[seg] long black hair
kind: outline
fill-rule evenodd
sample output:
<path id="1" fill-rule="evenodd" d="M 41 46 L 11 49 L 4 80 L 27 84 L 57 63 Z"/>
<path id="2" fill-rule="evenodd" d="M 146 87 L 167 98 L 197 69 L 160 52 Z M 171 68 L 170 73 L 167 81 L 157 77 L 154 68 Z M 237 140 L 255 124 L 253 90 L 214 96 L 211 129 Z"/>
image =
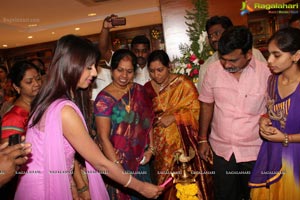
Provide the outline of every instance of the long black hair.
<path id="1" fill-rule="evenodd" d="M 40 91 L 32 103 L 31 108 L 30 118 L 32 118 L 32 122 L 29 127 L 32 127 L 40 121 L 44 113 L 50 104 L 56 100 L 62 98 L 73 100 L 80 109 L 86 120 L 90 117 L 90 108 L 89 104 L 90 100 L 88 90 L 78 89 L 77 86 L 78 82 L 85 67 L 95 64 L 96 66 L 100 55 L 96 48 L 89 40 L 73 35 L 66 35 L 58 40 L 53 58 L 49 68 L 49 72 L 47 78 Z"/>
<path id="2" fill-rule="evenodd" d="M 282 29 L 281 29 L 276 32 L 269 38 L 268 43 L 268 44 L 274 40 L 280 50 L 284 52 L 288 52 L 292 54 L 292 55 L 296 53 L 299 49 L 300 51 L 300 30 L 295 28 L 290 27 Z"/>

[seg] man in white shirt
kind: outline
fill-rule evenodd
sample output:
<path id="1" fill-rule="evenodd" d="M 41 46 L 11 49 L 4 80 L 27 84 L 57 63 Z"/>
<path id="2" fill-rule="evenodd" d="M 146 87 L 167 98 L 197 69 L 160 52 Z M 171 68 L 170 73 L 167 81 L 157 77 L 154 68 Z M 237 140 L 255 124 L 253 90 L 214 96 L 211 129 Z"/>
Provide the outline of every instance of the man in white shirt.
<path id="1" fill-rule="evenodd" d="M 150 53 L 150 42 L 148 38 L 146 36 L 142 35 L 139 35 L 134 37 L 131 43 L 131 50 L 137 57 L 137 64 L 138 68 L 137 68 L 134 80 L 134 82 L 136 82 L 142 85 L 143 85 L 150 80 L 149 71 L 148 73 L 147 64 L 147 60 Z"/>
<path id="2" fill-rule="evenodd" d="M 150 80 L 150 78 L 147 67 L 147 59 L 150 52 L 150 41 L 146 36 L 142 35 L 138 35 L 133 38 L 131 44 L 131 50 L 137 57 L 137 61 L 138 67 L 135 75 L 134 82 L 138 83 L 143 85 Z M 103 26 L 100 33 L 99 42 L 99 47 L 101 55 L 101 58 L 105 60 L 108 66 L 110 66 L 110 62 L 113 52 L 110 46 L 109 39 L 109 35 L 110 29 L 114 27 L 112 24 L 111 19 L 117 17 L 117 15 L 112 15 L 105 18 L 103 22 Z M 98 71 L 98 75 L 95 81 L 96 82 L 95 86 L 92 91 L 92 100 L 94 100 L 100 91 L 110 83 L 111 79 L 110 70 L 104 68 L 100 68 L 102 69 Z"/>
<path id="3" fill-rule="evenodd" d="M 209 65 L 213 63 L 218 60 L 219 60 L 218 51 L 218 42 L 221 37 L 223 32 L 234 25 L 233 24 L 232 22 L 228 17 L 224 16 L 214 16 L 207 20 L 206 25 L 206 30 L 208 35 L 208 39 L 211 46 L 214 51 L 215 51 L 213 55 L 208 58 L 205 62 L 205 63 L 200 66 L 198 83 L 197 84 L 197 88 L 199 93 L 201 92 L 201 88 L 204 78 L 206 72 Z M 253 48 L 252 50 L 253 56 L 257 59 L 261 61 L 266 62 L 266 60 L 262 54 L 258 49 Z"/>
<path id="4" fill-rule="evenodd" d="M 109 67 L 102 67 L 98 66 L 97 69 L 98 72 L 97 77 L 96 77 L 92 86 L 92 99 L 94 102 L 99 92 L 109 84 L 110 84 L 112 80 L 111 77 L 111 71 Z"/>

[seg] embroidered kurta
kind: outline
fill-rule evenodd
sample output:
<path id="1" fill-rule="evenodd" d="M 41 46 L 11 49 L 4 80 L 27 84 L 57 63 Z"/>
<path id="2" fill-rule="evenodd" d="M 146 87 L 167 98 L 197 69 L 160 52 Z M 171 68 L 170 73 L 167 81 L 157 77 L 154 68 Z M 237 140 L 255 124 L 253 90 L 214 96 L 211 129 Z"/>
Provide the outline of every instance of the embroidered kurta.
<path id="1" fill-rule="evenodd" d="M 262 145 L 254 168 L 252 172 L 249 185 L 253 187 L 251 194 L 252 199 L 269 200 L 281 200 L 300 199 L 300 143 L 289 143 L 288 147 L 283 147 L 281 143 L 277 143 L 264 140 Z M 287 134 L 300 134 L 300 83 L 294 92 L 285 98 L 281 98 L 278 91 L 278 76 L 273 76 L 270 78 L 268 91 L 270 100 L 268 106 L 268 113 L 274 127 Z"/>

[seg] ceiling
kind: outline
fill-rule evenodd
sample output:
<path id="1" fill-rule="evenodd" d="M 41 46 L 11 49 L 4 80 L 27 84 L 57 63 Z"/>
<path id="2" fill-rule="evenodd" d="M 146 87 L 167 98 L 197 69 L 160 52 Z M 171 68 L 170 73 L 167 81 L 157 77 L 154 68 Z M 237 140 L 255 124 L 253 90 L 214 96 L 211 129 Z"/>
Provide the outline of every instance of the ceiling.
<path id="1" fill-rule="evenodd" d="M 159 4 L 159 0 L 49 0 L 1 0 L 0 5 L 0 49 L 12 48 L 34 44 L 57 40 L 62 36 L 67 34 L 88 35 L 99 33 L 102 27 L 102 22 L 105 17 L 111 14 L 116 14 L 121 17 L 126 17 L 127 21 L 126 25 L 115 28 L 115 30 L 125 29 L 142 26 L 161 23 L 161 17 Z M 91 13 L 96 13 L 96 16 L 87 16 Z M 75 28 L 81 28 L 76 31 Z M 31 39 L 27 38 L 31 35 Z"/>

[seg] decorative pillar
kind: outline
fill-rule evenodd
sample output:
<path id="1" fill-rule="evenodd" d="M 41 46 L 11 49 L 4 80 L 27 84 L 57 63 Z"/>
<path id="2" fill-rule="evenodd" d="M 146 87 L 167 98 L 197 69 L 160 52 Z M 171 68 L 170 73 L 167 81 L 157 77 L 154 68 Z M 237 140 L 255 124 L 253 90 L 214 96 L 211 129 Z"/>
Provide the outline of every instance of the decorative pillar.
<path id="1" fill-rule="evenodd" d="M 165 44 L 165 48 L 171 60 L 173 60 L 176 56 L 180 58 L 179 44 L 182 43 L 189 43 L 189 39 L 186 33 L 187 26 L 186 26 L 184 17 L 187 13 L 185 11 L 193 8 L 194 7 L 191 0 L 160 0 L 161 13 L 162 17 L 162 21 L 164 33 Z"/>

